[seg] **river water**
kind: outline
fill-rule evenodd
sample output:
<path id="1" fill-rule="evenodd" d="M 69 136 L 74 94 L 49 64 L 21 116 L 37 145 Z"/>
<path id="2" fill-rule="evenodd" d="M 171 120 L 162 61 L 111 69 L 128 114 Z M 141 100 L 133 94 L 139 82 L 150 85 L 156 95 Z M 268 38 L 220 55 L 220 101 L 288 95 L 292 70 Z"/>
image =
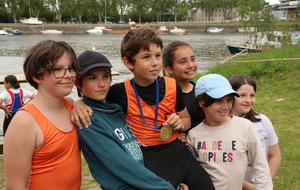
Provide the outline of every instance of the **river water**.
<path id="1" fill-rule="evenodd" d="M 73 47 L 77 55 L 88 49 L 90 50 L 94 49 L 102 53 L 110 60 L 113 65 L 113 70 L 120 72 L 120 76 L 113 76 L 113 83 L 124 81 L 126 79 L 132 78 L 132 74 L 123 64 L 120 57 L 120 44 L 124 34 L 104 34 L 100 35 L 86 34 L 69 34 L 51 35 L 39 34 L 37 35 L 16 35 L 12 36 L 0 35 L 0 75 L 17 74 L 23 73 L 23 64 L 25 53 L 28 47 L 34 45 L 40 41 L 48 39 L 62 40 L 65 41 Z M 190 44 L 194 51 L 199 65 L 198 71 L 199 73 L 204 72 L 210 67 L 219 62 L 229 57 L 230 55 L 225 42 L 225 38 L 243 38 L 243 33 L 217 33 L 213 34 L 207 33 L 192 33 L 191 35 L 167 34 L 162 34 L 161 37 L 165 45 L 175 40 L 179 40 L 184 41 Z M 27 83 L 21 83 L 21 87 L 36 92 L 36 90 Z M 72 98 L 76 99 L 77 95 L 75 87 L 70 95 Z M 4 112 L 0 109 L 0 118 L 4 117 Z M 5 90 L 3 85 L 0 85 L 0 92 Z"/>

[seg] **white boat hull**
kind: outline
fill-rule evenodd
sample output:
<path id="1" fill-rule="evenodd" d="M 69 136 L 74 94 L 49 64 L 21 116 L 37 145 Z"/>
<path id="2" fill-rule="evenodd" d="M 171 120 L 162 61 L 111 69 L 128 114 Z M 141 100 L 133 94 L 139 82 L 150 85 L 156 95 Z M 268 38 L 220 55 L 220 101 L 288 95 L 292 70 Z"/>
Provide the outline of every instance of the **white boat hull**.
<path id="1" fill-rule="evenodd" d="M 7 32 L 4 30 L 0 30 L 0 35 L 7 35 Z"/>
<path id="2" fill-rule="evenodd" d="M 40 21 L 36 18 L 32 17 L 31 18 L 22 20 L 19 21 L 24 24 L 35 25 L 41 25 L 42 23 L 42 21 Z"/>
<path id="3" fill-rule="evenodd" d="M 185 29 L 174 27 L 174 29 L 172 29 L 171 28 L 170 33 L 185 33 Z"/>
<path id="4" fill-rule="evenodd" d="M 64 31 L 54 30 L 43 30 L 45 31 L 40 31 L 44 34 L 62 34 L 63 32 Z"/>
<path id="5" fill-rule="evenodd" d="M 211 27 L 207 29 L 207 32 L 214 33 L 218 33 L 223 31 L 223 28 Z"/>

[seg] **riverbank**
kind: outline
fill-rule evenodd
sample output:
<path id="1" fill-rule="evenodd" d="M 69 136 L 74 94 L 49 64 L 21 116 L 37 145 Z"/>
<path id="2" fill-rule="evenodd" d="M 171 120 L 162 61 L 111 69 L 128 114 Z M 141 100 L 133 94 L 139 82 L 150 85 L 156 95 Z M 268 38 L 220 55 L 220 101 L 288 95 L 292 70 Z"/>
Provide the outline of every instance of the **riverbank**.
<path id="1" fill-rule="evenodd" d="M 128 24 L 70 24 L 53 24 L 31 25 L 26 25 L 19 23 L 13 24 L 15 23 L 0 23 L 0 29 L 7 28 L 18 29 L 24 34 L 42 34 L 41 30 L 45 29 L 46 30 L 63 30 L 63 34 L 84 34 L 87 30 L 92 29 L 97 26 L 105 26 L 113 30 L 113 32 L 117 32 L 124 33 L 130 29 L 130 25 Z M 155 24 L 148 24 L 148 27 L 157 30 L 161 26 L 166 26 L 166 28 L 170 30 L 175 26 L 186 29 L 186 31 L 193 33 L 205 33 L 208 27 L 216 26 L 224 28 L 223 32 L 237 32 L 237 28 L 242 27 L 241 23 L 237 22 L 229 22 L 227 23 L 207 23 L 203 24 L 199 23 L 177 23 Z M 297 22 L 290 21 L 288 22 L 278 22 L 277 27 L 273 30 L 279 30 L 286 23 L 290 23 L 292 28 L 295 32 L 295 26 Z"/>

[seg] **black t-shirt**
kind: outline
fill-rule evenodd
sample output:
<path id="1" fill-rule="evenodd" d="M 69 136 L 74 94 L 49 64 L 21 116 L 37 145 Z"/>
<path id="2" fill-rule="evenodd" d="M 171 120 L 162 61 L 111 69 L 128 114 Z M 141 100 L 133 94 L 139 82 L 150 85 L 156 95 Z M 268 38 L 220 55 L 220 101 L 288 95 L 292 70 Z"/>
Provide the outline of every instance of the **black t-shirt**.
<path id="1" fill-rule="evenodd" d="M 127 96 L 125 90 L 124 82 L 120 82 L 122 83 L 118 83 L 111 86 L 108 94 L 106 100 L 109 102 L 116 103 L 120 105 L 123 108 L 124 116 L 127 112 Z M 140 98 L 149 105 L 155 105 L 156 95 L 156 86 L 155 81 L 147 87 L 143 87 L 136 84 L 137 91 Z M 175 110 L 178 112 L 182 111 L 185 107 L 185 104 L 183 100 L 183 96 L 182 91 L 180 86 L 176 81 L 176 94 L 173 95 L 176 96 L 176 105 Z M 164 98 L 165 92 L 165 81 L 163 77 L 158 77 L 159 83 L 159 101 L 160 101 Z"/>
<path id="2" fill-rule="evenodd" d="M 204 117 L 197 114 L 196 114 L 194 102 L 195 98 L 195 83 L 192 81 L 189 82 L 192 84 L 193 84 L 193 90 L 187 93 L 183 93 L 184 101 L 186 107 L 190 115 L 191 119 L 191 129 L 200 123 L 204 120 Z"/>

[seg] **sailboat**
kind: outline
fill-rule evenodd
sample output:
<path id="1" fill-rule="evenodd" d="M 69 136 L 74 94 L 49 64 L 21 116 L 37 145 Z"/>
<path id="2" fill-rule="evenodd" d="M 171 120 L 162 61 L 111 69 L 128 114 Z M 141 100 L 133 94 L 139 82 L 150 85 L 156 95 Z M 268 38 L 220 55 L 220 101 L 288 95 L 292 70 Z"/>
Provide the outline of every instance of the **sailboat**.
<path id="1" fill-rule="evenodd" d="M 24 24 L 35 25 L 41 25 L 42 23 L 42 21 L 40 21 L 36 18 L 35 17 L 31 17 L 30 0 L 29 3 L 29 8 L 30 18 L 21 20 L 19 21 Z"/>

